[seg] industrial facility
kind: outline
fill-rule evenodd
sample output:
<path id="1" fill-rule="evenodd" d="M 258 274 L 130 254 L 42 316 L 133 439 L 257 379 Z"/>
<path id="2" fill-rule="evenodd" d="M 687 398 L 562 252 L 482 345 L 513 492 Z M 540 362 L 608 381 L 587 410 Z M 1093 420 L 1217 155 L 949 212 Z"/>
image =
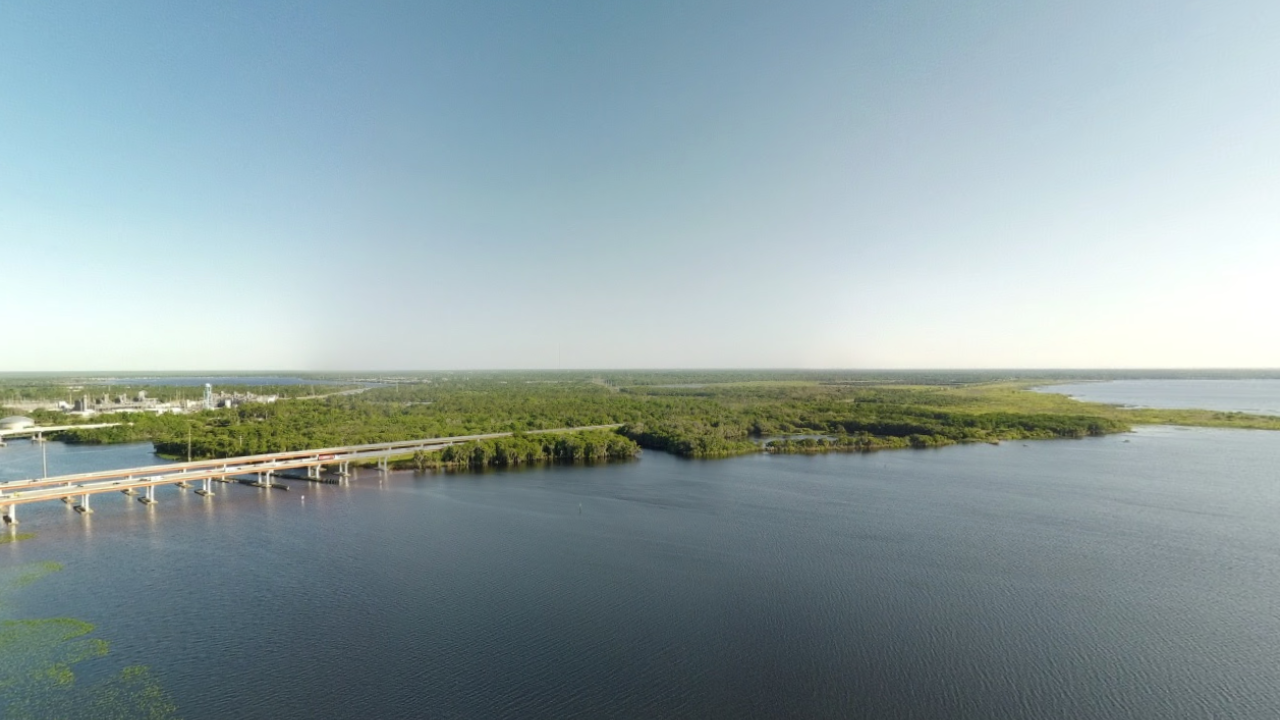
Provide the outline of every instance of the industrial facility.
<path id="1" fill-rule="evenodd" d="M 236 407 L 248 403 L 275 403 L 279 398 L 275 395 L 261 395 L 250 392 L 217 392 L 207 383 L 200 398 L 161 401 L 148 396 L 144 390 L 133 394 L 111 394 L 91 395 L 87 392 L 73 400 L 47 401 L 5 402 L 5 406 L 22 411 L 44 410 L 59 411 L 78 416 L 87 417 L 101 414 L 137 412 L 166 413 L 185 413 L 211 409 Z M 1 423 L 11 421 L 21 421 L 32 422 L 29 418 L 14 416 L 0 420 L 0 431 L 6 430 Z"/>

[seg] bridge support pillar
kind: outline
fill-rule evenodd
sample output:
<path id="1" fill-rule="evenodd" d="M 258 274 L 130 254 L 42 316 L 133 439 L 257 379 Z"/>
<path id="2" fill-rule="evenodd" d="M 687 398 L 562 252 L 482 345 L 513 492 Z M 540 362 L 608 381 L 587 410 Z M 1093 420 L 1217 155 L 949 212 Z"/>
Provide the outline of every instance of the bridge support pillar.
<path id="1" fill-rule="evenodd" d="M 90 494 L 84 494 L 81 498 L 80 503 L 74 507 L 75 510 L 83 514 L 93 513 L 89 503 Z"/>
<path id="2" fill-rule="evenodd" d="M 6 509 L 3 519 L 7 524 L 14 525 L 18 524 L 18 521 L 16 517 L 16 505 L 9 505 Z"/>
<path id="3" fill-rule="evenodd" d="M 212 486 L 212 478 L 204 478 L 202 488 L 195 490 L 196 494 L 207 497 L 213 495 Z"/>
<path id="4" fill-rule="evenodd" d="M 268 469 L 265 472 L 257 473 L 258 481 L 252 484 L 256 487 L 260 487 L 266 489 L 271 489 L 273 486 L 273 470 Z"/>
<path id="5" fill-rule="evenodd" d="M 147 505 L 151 505 L 155 503 L 154 493 L 155 489 L 155 485 L 149 485 L 145 488 L 144 495 L 138 498 L 139 502 Z"/>

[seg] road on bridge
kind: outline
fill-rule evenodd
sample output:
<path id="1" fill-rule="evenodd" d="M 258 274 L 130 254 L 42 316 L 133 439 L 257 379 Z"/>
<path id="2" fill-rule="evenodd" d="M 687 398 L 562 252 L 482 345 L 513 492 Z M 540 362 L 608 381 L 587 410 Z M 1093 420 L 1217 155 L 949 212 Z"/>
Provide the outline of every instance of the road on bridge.
<path id="1" fill-rule="evenodd" d="M 12 481 L 0 483 L 0 506 L 6 506 L 5 521 L 16 522 L 15 508 L 18 504 L 81 497 L 79 508 L 88 512 L 88 495 L 110 492 L 130 493 L 141 488 L 147 491 L 144 501 L 154 502 L 153 487 L 169 484 L 188 486 L 192 481 L 205 482 L 204 493 L 210 495 L 209 482 L 239 475 L 258 475 L 266 478 L 265 484 L 270 485 L 270 475 L 282 470 L 305 468 L 322 468 L 326 465 L 337 465 L 345 477 L 350 461 L 378 459 L 380 469 L 387 470 L 389 458 L 422 450 L 433 451 L 458 443 L 513 436 L 515 432 L 502 432 L 291 451 L 227 458 L 164 464 Z M 526 431 L 522 434 L 560 433 L 617 428 L 619 424 Z"/>

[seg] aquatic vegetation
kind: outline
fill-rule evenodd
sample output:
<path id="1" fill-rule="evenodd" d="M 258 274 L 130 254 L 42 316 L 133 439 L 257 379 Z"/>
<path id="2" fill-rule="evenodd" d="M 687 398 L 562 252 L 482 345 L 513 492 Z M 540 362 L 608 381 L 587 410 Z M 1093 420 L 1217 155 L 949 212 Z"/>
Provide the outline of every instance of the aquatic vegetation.
<path id="1" fill-rule="evenodd" d="M 3 598 L 7 591 L 23 587 L 51 573 L 62 570 L 63 566 L 59 563 L 51 561 L 28 563 L 7 568 L 0 569 L 0 598 Z"/>
<path id="2" fill-rule="evenodd" d="M 35 533 L 10 533 L 6 534 L 0 535 L 0 544 L 6 544 L 31 539 L 35 537 Z"/>
<path id="3" fill-rule="evenodd" d="M 120 719 L 170 720 L 176 717 L 177 706 L 145 666 L 129 666 L 115 676 L 87 688 L 81 697 L 76 698 L 68 713 L 107 720 Z"/>
<path id="4" fill-rule="evenodd" d="M 176 705 L 145 667 L 131 666 L 97 683 L 78 684 L 74 669 L 75 664 L 109 655 L 109 646 L 105 640 L 88 636 L 95 630 L 92 624 L 73 618 L 60 617 L 43 619 L 7 619 L 0 622 L 0 716 L 12 720 L 74 717 L 166 720 L 175 717 Z M 27 564 L 0 570 L 0 598 L 61 568 L 56 561 Z"/>
<path id="5" fill-rule="evenodd" d="M 75 680 L 69 665 L 107 654 L 107 644 L 103 640 L 81 638 L 94 630 L 94 625 L 71 618 L 54 618 L 33 620 L 7 620 L 0 623 L 0 692 L 13 698 L 18 688 L 26 687 L 32 689 L 70 685 Z"/>

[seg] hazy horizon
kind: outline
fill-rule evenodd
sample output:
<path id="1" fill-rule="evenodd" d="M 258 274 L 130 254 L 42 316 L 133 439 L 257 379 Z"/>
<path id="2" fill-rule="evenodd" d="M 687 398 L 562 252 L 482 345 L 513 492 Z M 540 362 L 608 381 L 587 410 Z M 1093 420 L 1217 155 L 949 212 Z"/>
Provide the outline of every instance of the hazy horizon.
<path id="1" fill-rule="evenodd" d="M 1280 267 L 1280 95 L 1272 90 L 1280 65 L 1280 5 L 1273 3 L 952 3 L 742 2 L 392 4 L 388 3 L 51 4 L 20 0 L 0 6 L 0 94 L 0 277 L 11 316 L 0 340 L 0 371 L 139 372 L 250 368 L 275 372 L 386 372 L 409 367 L 452 369 L 1183 369 L 1280 367 L 1275 271 Z"/>
<path id="2" fill-rule="evenodd" d="M 45 375 L 56 377 L 118 377 L 136 378 L 149 376 L 216 377 L 312 375 L 358 375 L 364 373 L 391 376 L 398 374 L 467 373 L 558 373 L 610 372 L 665 373 L 693 372 L 760 373 L 840 373 L 863 374 L 886 373 L 1016 373 L 1039 374 L 1064 373 L 1167 373 L 1176 374 L 1199 373 L 1218 374 L 1237 373 L 1280 374 L 1280 367 L 873 367 L 697 367 L 618 367 L 523 368 L 519 367 L 392 368 L 312 369 L 284 368 L 154 368 L 134 370 L 106 369 L 38 370 L 0 370 L 0 378 L 8 378 Z"/>

